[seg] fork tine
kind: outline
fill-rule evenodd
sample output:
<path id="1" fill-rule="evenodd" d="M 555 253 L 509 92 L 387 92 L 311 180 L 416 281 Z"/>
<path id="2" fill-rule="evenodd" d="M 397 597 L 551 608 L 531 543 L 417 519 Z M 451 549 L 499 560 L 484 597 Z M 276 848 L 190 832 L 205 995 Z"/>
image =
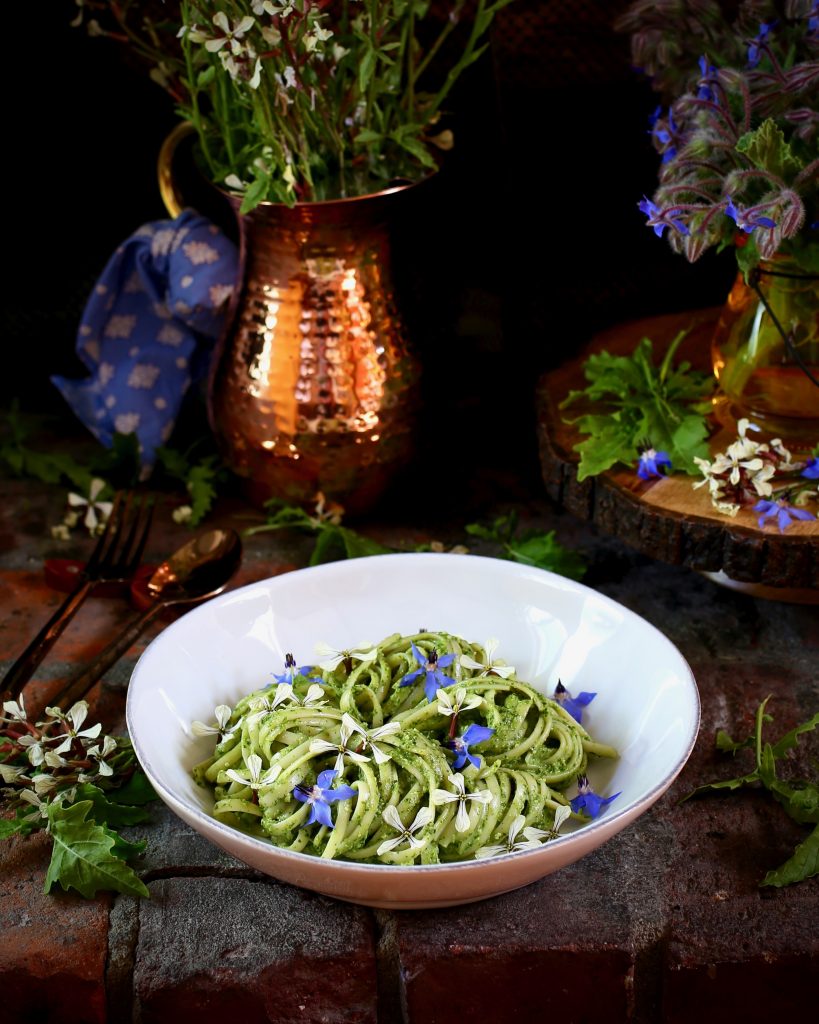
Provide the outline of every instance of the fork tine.
<path id="1" fill-rule="evenodd" d="M 151 527 L 155 508 L 155 500 L 152 495 L 143 501 L 143 508 L 146 512 L 142 526 L 140 535 L 135 548 L 131 555 L 127 568 L 127 574 L 132 575 L 140 565 Z"/>
<path id="2" fill-rule="evenodd" d="M 117 544 L 125 512 L 122 507 L 125 502 L 126 511 L 131 498 L 131 492 L 116 491 L 111 511 L 102 533 L 85 566 L 85 576 L 89 579 L 93 579 L 102 565 L 109 559 Z"/>

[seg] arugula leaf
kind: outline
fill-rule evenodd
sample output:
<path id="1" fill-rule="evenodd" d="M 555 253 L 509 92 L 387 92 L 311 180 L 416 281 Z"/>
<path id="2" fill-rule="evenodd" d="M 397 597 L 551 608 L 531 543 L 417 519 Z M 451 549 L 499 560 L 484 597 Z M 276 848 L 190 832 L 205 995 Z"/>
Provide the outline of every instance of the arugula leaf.
<path id="1" fill-rule="evenodd" d="M 792 857 L 778 868 L 767 873 L 760 885 L 782 886 L 800 881 L 819 873 L 819 786 L 814 782 L 802 779 L 787 781 L 778 777 L 777 762 L 798 745 L 800 735 L 815 729 L 819 723 L 819 714 L 800 724 L 773 743 L 763 741 L 763 727 L 774 720 L 765 712 L 770 695 L 757 707 L 753 733 L 744 740 L 735 741 L 721 729 L 717 734 L 716 746 L 719 750 L 734 754 L 746 747 L 754 747 L 756 768 L 744 776 L 701 785 L 681 799 L 681 803 L 693 796 L 707 792 L 722 790 L 732 791 L 750 784 L 761 783 L 793 820 L 801 824 L 812 824 L 816 826 L 812 834 L 797 847 Z"/>
<path id="2" fill-rule="evenodd" d="M 196 442 L 184 453 L 162 445 L 156 451 L 158 465 L 167 476 L 184 484 L 191 500 L 192 515 L 187 521 L 189 526 L 193 527 L 199 524 L 211 509 L 218 493 L 218 485 L 225 476 L 225 469 L 217 454 L 209 454 L 194 461 L 191 453 L 199 447 L 200 442 Z"/>
<path id="3" fill-rule="evenodd" d="M 156 793 L 144 772 L 140 770 L 134 772 L 128 781 L 123 785 L 115 789 L 107 790 L 105 794 L 108 801 L 112 803 L 122 803 L 130 806 L 141 805 L 158 799 Z"/>
<path id="4" fill-rule="evenodd" d="M 809 731 L 811 731 L 819 727 L 819 712 L 809 719 L 781 737 L 773 746 L 773 753 L 776 758 L 780 758 L 784 756 L 786 752 L 797 747 L 799 736 Z"/>
<path id="5" fill-rule="evenodd" d="M 558 541 L 554 530 L 545 533 L 537 530 L 518 531 L 518 519 L 515 511 L 497 518 L 488 527 L 478 523 L 467 524 L 465 529 L 468 534 L 500 545 L 503 551 L 502 557 L 555 572 L 573 579 L 581 579 L 585 572 L 586 566 L 585 560 L 581 554 L 565 547 Z"/>
<path id="6" fill-rule="evenodd" d="M 675 469 L 694 474 L 698 472 L 693 458 L 707 456 L 708 425 L 703 404 L 713 387 L 711 376 L 690 370 L 690 364 L 684 361 L 674 367 L 673 358 L 687 332 L 681 332 L 670 345 L 660 366 L 654 366 L 652 341 L 642 338 L 630 356 L 615 356 L 605 351 L 591 354 L 582 366 L 588 385 L 585 389 L 571 391 L 561 404 L 562 409 L 581 398 L 597 406 L 597 411 L 584 413 L 573 420 L 580 432 L 590 436 L 573 447 L 580 456 L 578 480 L 597 475 L 619 462 L 630 464 L 635 462 L 640 446 L 646 444 L 668 453 Z"/>
<path id="7" fill-rule="evenodd" d="M 725 752 L 735 753 L 742 749 L 753 746 L 754 742 L 753 736 L 746 737 L 743 741 L 734 741 L 724 730 L 720 729 L 717 733 L 716 738 L 716 746 L 718 750 Z"/>
<path id="8" fill-rule="evenodd" d="M 76 787 L 76 801 L 89 800 L 92 805 L 92 812 L 91 816 L 97 823 L 117 827 L 136 824 L 150 819 L 150 812 L 143 807 L 136 806 L 114 801 L 98 787 L 90 783 L 83 783 Z"/>
<path id="9" fill-rule="evenodd" d="M 53 840 L 52 856 L 45 879 L 44 893 L 49 893 L 57 882 L 65 891 L 72 887 L 89 899 L 100 890 L 111 890 L 129 895 L 149 897 L 149 891 L 130 866 L 112 851 L 118 842 L 110 831 L 86 818 L 93 805 L 89 799 L 67 806 L 61 801 L 53 801 L 48 806 L 49 829 Z M 119 839 L 120 849 L 133 845 Z"/>
<path id="10" fill-rule="evenodd" d="M 802 843 L 797 846 L 792 857 L 777 868 L 767 873 L 760 885 L 780 887 L 801 881 L 819 874 L 819 824 Z"/>

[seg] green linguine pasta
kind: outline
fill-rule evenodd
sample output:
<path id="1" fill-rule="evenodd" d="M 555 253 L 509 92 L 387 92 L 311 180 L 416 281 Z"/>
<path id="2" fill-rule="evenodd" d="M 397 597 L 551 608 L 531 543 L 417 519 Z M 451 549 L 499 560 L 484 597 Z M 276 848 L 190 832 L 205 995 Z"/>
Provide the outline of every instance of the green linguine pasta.
<path id="1" fill-rule="evenodd" d="M 196 780 L 215 791 L 214 817 L 244 831 L 271 839 L 278 846 L 326 858 L 393 864 L 438 863 L 529 848 L 554 835 L 571 812 L 565 790 L 585 774 L 588 756 L 617 757 L 615 749 L 596 742 L 562 705 L 517 678 L 512 667 L 491 660 L 492 643 L 484 647 L 445 633 L 423 632 L 410 636 L 392 635 L 376 645 L 338 653 L 320 669 L 298 668 L 290 654 L 276 683 L 242 698 L 234 709 L 217 707 L 217 728 L 194 724 L 194 733 L 209 731 L 220 734 L 213 755 L 193 769 Z M 515 842 L 522 829 L 527 841 Z"/>

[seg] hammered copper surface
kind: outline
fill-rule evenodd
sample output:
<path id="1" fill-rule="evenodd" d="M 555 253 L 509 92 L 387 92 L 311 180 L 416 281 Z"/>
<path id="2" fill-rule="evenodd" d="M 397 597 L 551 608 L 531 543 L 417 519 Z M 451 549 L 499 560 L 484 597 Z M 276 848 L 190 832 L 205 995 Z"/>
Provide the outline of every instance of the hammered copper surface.
<path id="1" fill-rule="evenodd" d="M 295 205 L 264 204 L 240 219 L 244 276 L 232 327 L 214 363 L 209 404 L 211 424 L 230 467 L 247 481 L 248 495 L 257 503 L 273 497 L 310 505 L 319 490 L 354 511 L 368 507 L 411 452 L 420 366 L 411 351 L 396 301 L 390 262 L 389 219 L 408 191 L 407 187 L 357 199 Z"/>

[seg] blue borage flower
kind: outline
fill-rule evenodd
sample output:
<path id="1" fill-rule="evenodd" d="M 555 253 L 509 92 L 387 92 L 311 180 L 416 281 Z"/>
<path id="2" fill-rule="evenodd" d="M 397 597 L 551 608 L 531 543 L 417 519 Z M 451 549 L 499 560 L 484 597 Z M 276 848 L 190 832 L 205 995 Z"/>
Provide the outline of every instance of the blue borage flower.
<path id="1" fill-rule="evenodd" d="M 650 133 L 657 144 L 657 148 L 662 155 L 662 162 L 667 163 L 677 155 L 677 149 L 675 142 L 678 133 L 678 129 L 673 117 L 673 113 L 670 107 L 666 119 L 661 118 L 662 107 L 658 105 L 649 117 Z"/>
<path id="2" fill-rule="evenodd" d="M 717 79 L 717 70 L 715 66 L 710 64 L 706 56 L 702 55 L 698 61 L 701 76 L 698 83 L 698 89 L 697 98 L 704 101 L 712 102 L 716 102 L 716 95 L 713 87 L 716 83 Z"/>
<path id="3" fill-rule="evenodd" d="M 819 0 L 815 0 L 808 17 L 808 34 L 819 34 Z"/>
<path id="4" fill-rule="evenodd" d="M 682 220 L 671 215 L 673 207 L 663 211 L 651 200 L 644 196 L 638 204 L 639 210 L 648 217 L 647 226 L 652 226 L 657 237 L 662 237 L 664 230 L 670 227 L 685 235 L 690 233 L 688 228 Z"/>
<path id="5" fill-rule="evenodd" d="M 750 44 L 747 51 L 748 67 L 752 69 L 757 67 L 760 62 L 763 53 L 766 47 L 766 40 L 772 28 L 777 24 L 776 20 L 769 23 L 761 23 L 757 35 Z"/>
<path id="6" fill-rule="evenodd" d="M 449 653 L 440 657 L 434 648 L 427 656 L 412 641 L 411 645 L 412 651 L 420 667 L 404 676 L 400 684 L 401 687 L 413 685 L 421 675 L 425 675 L 424 685 L 426 698 L 430 703 L 434 699 L 438 689 L 453 685 L 455 681 L 453 677 L 444 675 L 440 670 L 450 665 L 454 659 L 454 653 Z"/>
<path id="7" fill-rule="evenodd" d="M 805 509 L 801 509 L 791 505 L 784 499 L 776 500 L 761 500 L 753 506 L 753 511 L 761 513 L 758 522 L 760 528 L 764 529 L 767 519 L 775 516 L 777 521 L 780 532 L 784 532 L 794 519 L 803 520 L 813 520 L 817 517 Z"/>
<path id="8" fill-rule="evenodd" d="M 742 210 L 735 205 L 732 198 L 728 197 L 725 212 L 727 216 L 734 220 L 739 228 L 747 234 L 751 234 L 758 227 L 772 229 L 776 227 L 776 222 L 770 218 L 755 212 L 755 208 L 749 208 Z"/>
<path id="9" fill-rule="evenodd" d="M 456 756 L 452 766 L 456 771 L 462 769 L 468 762 L 478 769 L 482 766 L 480 756 L 470 753 L 469 747 L 484 742 L 494 734 L 494 729 L 472 723 L 462 735 L 447 742 L 447 747 L 453 750 Z"/>
<path id="10" fill-rule="evenodd" d="M 807 462 L 800 475 L 809 479 L 819 479 L 819 457 L 811 457 Z"/>
<path id="11" fill-rule="evenodd" d="M 577 697 L 573 697 L 571 694 L 559 680 L 552 697 L 552 699 L 563 707 L 574 720 L 581 724 L 582 722 L 582 709 L 588 705 L 597 696 L 596 692 L 589 692 L 583 691 L 579 693 Z"/>
<path id="12" fill-rule="evenodd" d="M 580 775 L 577 779 L 578 793 L 570 802 L 571 810 L 575 813 L 585 812 L 590 818 L 596 818 L 604 808 L 620 795 L 621 791 L 605 799 L 593 791 L 586 775 Z"/>
<path id="13" fill-rule="evenodd" d="M 640 454 L 637 469 L 637 475 L 643 480 L 648 480 L 653 477 L 658 478 L 662 477 L 673 470 L 672 462 L 667 452 L 649 447 L 643 450 Z"/>
<path id="14" fill-rule="evenodd" d="M 299 783 L 293 788 L 293 795 L 296 800 L 310 805 L 310 814 L 303 827 L 318 823 L 331 829 L 334 828 L 329 805 L 334 802 L 351 799 L 357 795 L 357 791 L 349 786 L 343 785 L 333 789 L 330 784 L 338 772 L 332 769 L 323 771 L 319 774 L 315 785 L 309 786 Z"/>
<path id="15" fill-rule="evenodd" d="M 285 656 L 284 673 L 272 673 L 277 684 L 282 685 L 293 685 L 295 677 L 300 676 L 307 677 L 310 672 L 314 671 L 313 666 L 305 666 L 297 667 L 293 654 L 288 652 Z M 315 677 L 309 680 L 311 682 L 321 683 L 321 679 Z"/>

